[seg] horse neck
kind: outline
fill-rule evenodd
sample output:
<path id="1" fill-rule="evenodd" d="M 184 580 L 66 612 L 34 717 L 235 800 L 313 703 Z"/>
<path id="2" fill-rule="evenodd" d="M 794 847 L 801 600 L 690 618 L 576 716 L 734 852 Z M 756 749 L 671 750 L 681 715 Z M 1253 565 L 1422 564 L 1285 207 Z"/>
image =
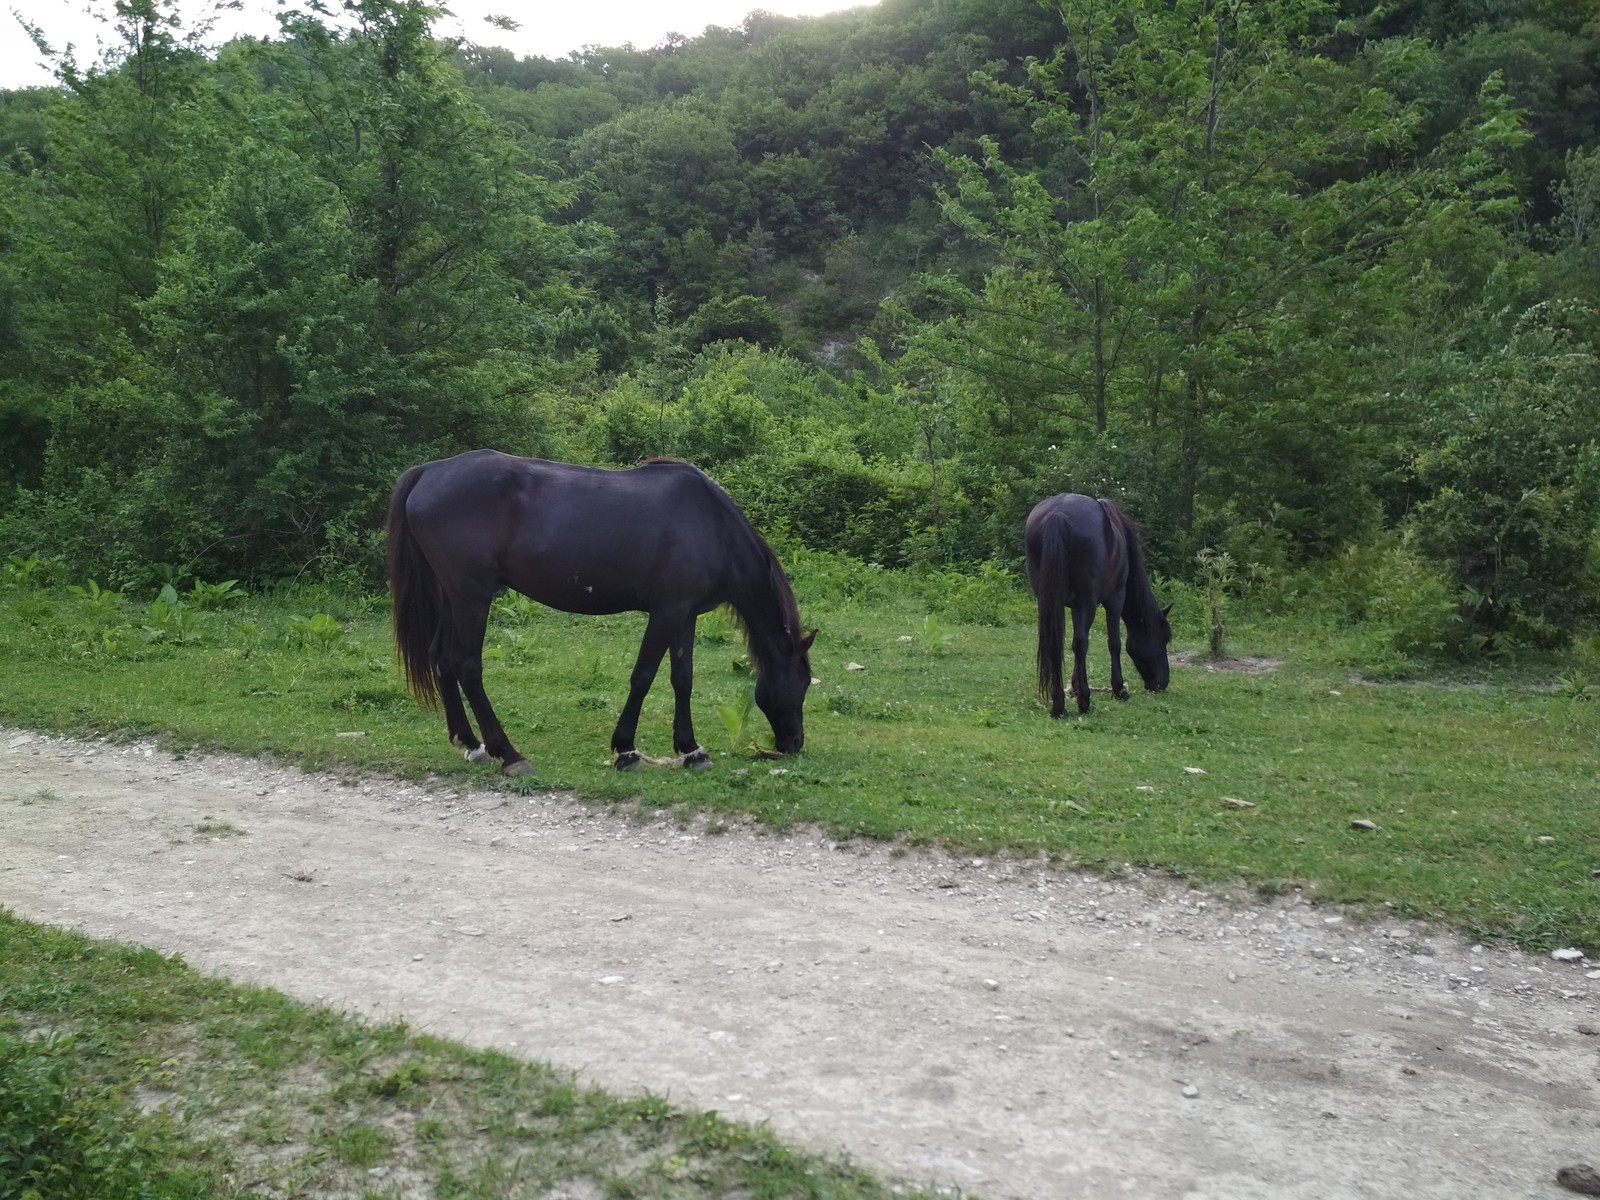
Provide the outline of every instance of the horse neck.
<path id="1" fill-rule="evenodd" d="M 748 647 L 758 665 L 792 647 L 800 634 L 798 612 L 792 592 L 779 564 L 769 548 L 762 541 L 757 547 L 756 561 L 738 574 L 740 582 L 728 602 L 735 612 L 744 631 Z"/>
<path id="2" fill-rule="evenodd" d="M 1150 583 L 1139 532 L 1118 509 L 1119 524 L 1125 543 L 1128 568 L 1124 596 L 1124 620 L 1140 626 L 1151 620 L 1159 605 Z"/>

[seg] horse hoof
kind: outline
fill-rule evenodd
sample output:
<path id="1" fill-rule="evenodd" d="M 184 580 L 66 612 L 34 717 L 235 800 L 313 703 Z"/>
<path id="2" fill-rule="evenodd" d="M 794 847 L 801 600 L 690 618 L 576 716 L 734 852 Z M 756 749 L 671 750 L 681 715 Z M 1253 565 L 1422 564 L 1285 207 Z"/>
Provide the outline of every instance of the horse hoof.
<path id="1" fill-rule="evenodd" d="M 471 748 L 465 748 L 463 752 L 465 760 L 472 763 L 488 763 L 493 761 L 493 757 L 482 745 Z"/>
<path id="2" fill-rule="evenodd" d="M 626 771 L 641 770 L 644 764 L 643 758 L 637 750 L 632 750 L 625 752 L 619 753 L 614 764 L 614 768 L 619 771 Z"/>
<path id="3" fill-rule="evenodd" d="M 708 753 L 701 747 L 697 747 L 686 754 L 681 758 L 681 765 L 683 769 L 692 770 L 703 770 L 712 768 L 715 764 Z"/>
<path id="4" fill-rule="evenodd" d="M 1130 699 L 1130 692 L 1125 688 L 1114 693 L 1115 696 L 1119 701 L 1126 702 Z"/>
<path id="5" fill-rule="evenodd" d="M 504 763 L 501 769 L 503 775 L 507 777 L 517 777 L 534 773 L 534 768 L 528 760 L 519 758 Z"/>

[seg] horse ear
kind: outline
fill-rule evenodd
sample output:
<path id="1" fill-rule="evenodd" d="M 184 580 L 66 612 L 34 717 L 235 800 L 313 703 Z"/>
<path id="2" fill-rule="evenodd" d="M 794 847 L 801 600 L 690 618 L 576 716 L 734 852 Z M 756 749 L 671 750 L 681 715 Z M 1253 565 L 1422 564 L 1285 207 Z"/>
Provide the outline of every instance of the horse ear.
<path id="1" fill-rule="evenodd" d="M 800 644 L 800 648 L 802 652 L 808 652 L 817 634 L 817 630 L 812 628 L 803 638 Z"/>

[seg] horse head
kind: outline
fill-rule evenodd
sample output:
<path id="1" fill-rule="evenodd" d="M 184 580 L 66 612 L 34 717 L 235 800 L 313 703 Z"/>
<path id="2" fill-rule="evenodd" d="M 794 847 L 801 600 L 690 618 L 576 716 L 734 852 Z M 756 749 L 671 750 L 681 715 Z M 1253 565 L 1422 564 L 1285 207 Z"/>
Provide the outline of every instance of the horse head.
<path id="1" fill-rule="evenodd" d="M 803 703 L 812 679 L 808 653 L 815 636 L 814 630 L 800 638 L 791 640 L 790 645 L 768 655 L 760 665 L 754 695 L 755 702 L 766 717 L 774 733 L 774 746 L 780 753 L 789 754 L 799 752 L 804 744 Z"/>
<path id="2" fill-rule="evenodd" d="M 1141 623 L 1128 622 L 1127 652 L 1148 691 L 1164 691 L 1169 684 L 1170 672 L 1167 649 L 1171 641 L 1171 628 L 1168 616 L 1171 605 L 1157 608 L 1152 604 L 1152 612 Z"/>

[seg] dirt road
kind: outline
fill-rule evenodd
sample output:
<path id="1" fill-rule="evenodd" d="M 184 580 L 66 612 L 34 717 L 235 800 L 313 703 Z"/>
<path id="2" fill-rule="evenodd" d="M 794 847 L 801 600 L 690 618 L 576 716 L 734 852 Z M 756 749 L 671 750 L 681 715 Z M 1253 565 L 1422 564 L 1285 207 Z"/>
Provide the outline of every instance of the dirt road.
<path id="1" fill-rule="evenodd" d="M 196 967 L 361 1013 L 404 1016 L 421 1029 L 570 1066 L 612 1089 L 645 1088 L 740 1119 L 765 1119 L 790 1141 L 849 1156 L 892 1177 L 965 1189 L 987 1197 L 1225 1200 L 1357 1197 L 1560 1197 L 1555 1170 L 1576 1161 L 1600 1162 L 1600 1034 L 1600 984 L 1593 967 L 1476 946 L 1403 920 L 1364 923 L 1294 898 L 1249 906 L 1150 879 L 1102 880 L 1027 863 L 833 844 L 818 834 L 785 837 L 630 820 L 553 795 L 457 794 L 379 780 L 350 785 L 246 759 L 171 757 L 148 746 L 84 743 L 0 729 L 0 903 L 20 916 L 182 953 Z"/>

